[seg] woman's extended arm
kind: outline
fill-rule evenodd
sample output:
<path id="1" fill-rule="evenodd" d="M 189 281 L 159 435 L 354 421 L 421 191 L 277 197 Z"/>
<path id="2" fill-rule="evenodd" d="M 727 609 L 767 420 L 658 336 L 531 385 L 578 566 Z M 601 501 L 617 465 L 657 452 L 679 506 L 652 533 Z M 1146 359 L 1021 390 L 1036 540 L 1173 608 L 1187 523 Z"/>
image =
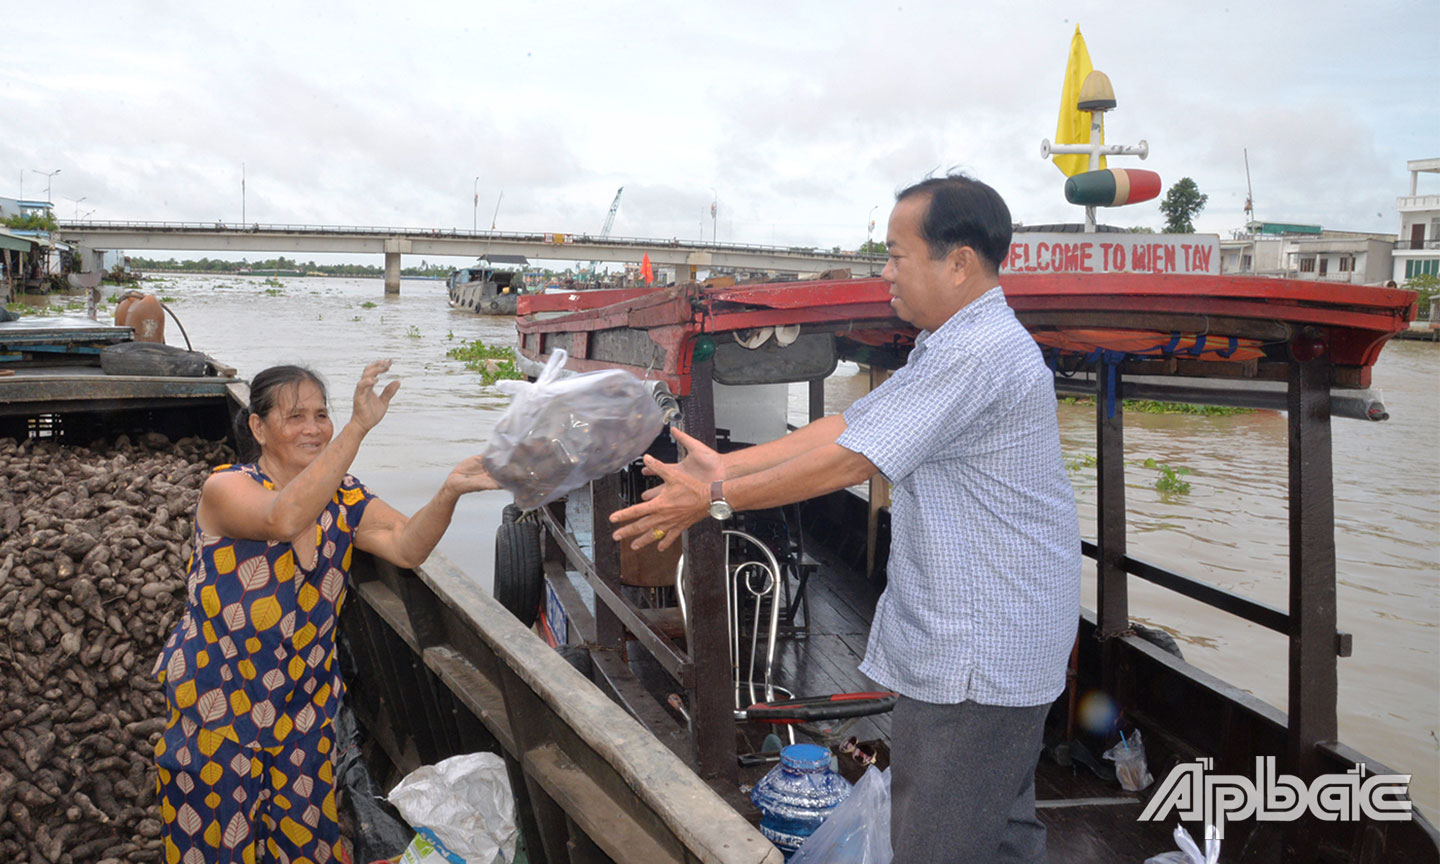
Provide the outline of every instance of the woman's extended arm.
<path id="1" fill-rule="evenodd" d="M 501 488 L 485 470 L 479 456 L 464 460 L 452 471 L 433 498 L 412 516 L 407 517 L 377 498 L 367 504 L 362 519 L 355 532 L 355 546 L 399 566 L 413 568 L 424 562 L 449 526 L 459 497 L 467 492 L 490 490 Z"/>

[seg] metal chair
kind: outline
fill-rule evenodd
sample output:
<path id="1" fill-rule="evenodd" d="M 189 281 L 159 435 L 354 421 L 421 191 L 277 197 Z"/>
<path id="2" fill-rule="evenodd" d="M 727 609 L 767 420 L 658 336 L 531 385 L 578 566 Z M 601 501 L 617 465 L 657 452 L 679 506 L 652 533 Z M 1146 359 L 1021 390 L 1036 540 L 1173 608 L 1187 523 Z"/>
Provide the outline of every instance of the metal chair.
<path id="1" fill-rule="evenodd" d="M 726 596 L 730 654 L 735 683 L 734 717 L 741 721 L 753 720 L 785 725 L 790 743 L 795 743 L 795 725 L 819 740 L 837 740 L 856 719 L 891 710 L 897 695 L 889 692 L 835 694 L 816 697 L 799 698 L 791 691 L 774 683 L 773 669 L 784 597 L 784 572 L 774 552 L 765 543 L 747 532 L 732 529 L 721 532 L 725 539 Z M 685 599 L 683 554 L 676 565 L 675 583 L 681 618 L 688 638 L 689 622 Z M 749 607 L 749 651 L 746 657 L 743 617 Z M 761 642 L 762 618 L 766 619 L 763 652 Z"/>

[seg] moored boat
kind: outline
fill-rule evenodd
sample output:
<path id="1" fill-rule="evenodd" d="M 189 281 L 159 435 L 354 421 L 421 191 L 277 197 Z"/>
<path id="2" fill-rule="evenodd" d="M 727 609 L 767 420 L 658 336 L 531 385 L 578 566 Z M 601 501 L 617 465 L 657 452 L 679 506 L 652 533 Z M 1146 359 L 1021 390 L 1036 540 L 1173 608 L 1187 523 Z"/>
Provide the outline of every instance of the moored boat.
<path id="1" fill-rule="evenodd" d="M 494 254 L 480 257 L 474 266 L 454 270 L 446 280 L 449 302 L 452 307 L 488 315 L 514 315 L 516 310 L 516 300 L 523 290 L 522 273 L 519 269 L 529 262 L 524 256 Z"/>

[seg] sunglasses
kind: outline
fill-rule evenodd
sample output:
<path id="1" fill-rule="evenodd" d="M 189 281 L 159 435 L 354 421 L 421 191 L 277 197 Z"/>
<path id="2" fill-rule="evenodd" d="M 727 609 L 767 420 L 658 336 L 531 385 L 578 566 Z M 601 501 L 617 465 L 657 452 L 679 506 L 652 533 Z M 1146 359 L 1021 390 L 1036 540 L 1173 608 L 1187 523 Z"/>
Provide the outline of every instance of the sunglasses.
<path id="1" fill-rule="evenodd" d="M 851 736 L 839 745 L 839 751 L 843 754 L 849 755 L 853 758 L 862 766 L 873 765 L 876 761 L 877 757 L 873 747 L 860 744 L 856 736 Z"/>

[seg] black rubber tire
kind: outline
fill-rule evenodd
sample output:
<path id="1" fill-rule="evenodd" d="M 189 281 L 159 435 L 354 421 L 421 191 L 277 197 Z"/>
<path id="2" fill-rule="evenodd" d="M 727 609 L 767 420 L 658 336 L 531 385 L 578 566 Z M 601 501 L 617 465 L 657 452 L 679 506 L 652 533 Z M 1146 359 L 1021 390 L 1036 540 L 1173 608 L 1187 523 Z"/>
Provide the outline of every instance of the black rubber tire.
<path id="1" fill-rule="evenodd" d="M 504 506 L 502 513 L 502 524 L 510 524 L 516 522 L 524 512 L 516 505 L 512 503 Z"/>
<path id="2" fill-rule="evenodd" d="M 138 342 L 125 342 L 103 348 L 100 352 L 101 370 L 110 375 L 158 376 L 163 377 L 200 377 L 205 374 L 206 358 L 204 354 L 165 344 Z"/>
<path id="3" fill-rule="evenodd" d="M 500 524 L 496 532 L 493 596 L 526 627 L 533 626 L 538 616 L 544 581 L 538 525 L 532 522 L 510 522 Z"/>

